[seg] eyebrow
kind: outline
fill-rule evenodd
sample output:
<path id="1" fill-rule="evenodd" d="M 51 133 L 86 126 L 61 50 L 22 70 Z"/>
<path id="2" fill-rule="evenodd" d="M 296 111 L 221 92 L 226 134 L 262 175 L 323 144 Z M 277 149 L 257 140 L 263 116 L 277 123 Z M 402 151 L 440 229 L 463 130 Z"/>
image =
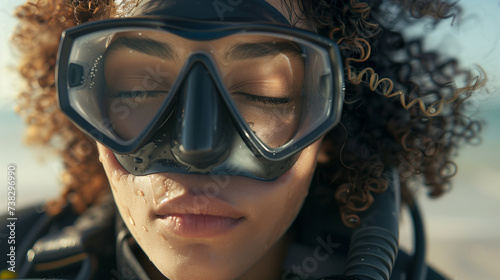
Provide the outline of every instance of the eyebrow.
<path id="1" fill-rule="evenodd" d="M 232 61 L 237 60 L 241 60 L 257 58 L 261 58 L 269 56 L 275 56 L 279 54 L 285 54 L 297 56 L 301 56 L 302 52 L 301 48 L 296 44 L 288 42 L 264 42 L 262 43 L 248 43 L 236 45 L 226 52 L 225 56 L 226 60 Z"/>
<path id="2" fill-rule="evenodd" d="M 133 36 L 131 37 L 120 37 L 114 40 L 107 48 L 106 53 L 109 54 L 123 48 L 131 49 L 147 55 L 154 56 L 164 59 L 173 60 L 177 57 L 177 55 L 172 45 L 166 42 L 161 42 L 146 38 Z"/>

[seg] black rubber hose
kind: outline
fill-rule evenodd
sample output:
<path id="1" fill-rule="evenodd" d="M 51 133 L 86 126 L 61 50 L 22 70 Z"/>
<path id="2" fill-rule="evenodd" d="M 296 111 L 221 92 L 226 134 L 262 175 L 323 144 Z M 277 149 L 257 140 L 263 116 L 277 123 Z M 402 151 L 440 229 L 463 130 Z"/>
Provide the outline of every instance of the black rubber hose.
<path id="1" fill-rule="evenodd" d="M 349 251 L 344 269 L 344 275 L 353 277 L 360 280 L 389 280 L 398 252 L 400 200 L 400 192 L 399 175 L 397 171 L 393 169 L 392 177 L 387 190 L 383 193 L 379 194 L 374 194 L 374 202 L 368 210 L 360 214 L 361 221 L 361 225 L 353 231 Z"/>
<path id="2" fill-rule="evenodd" d="M 425 233 L 423 224 L 422 219 L 419 208 L 415 200 L 414 199 L 409 207 L 413 222 L 414 230 L 414 252 L 409 275 L 411 280 L 422 280 L 426 279 L 427 269 L 425 262 L 426 248 Z"/>

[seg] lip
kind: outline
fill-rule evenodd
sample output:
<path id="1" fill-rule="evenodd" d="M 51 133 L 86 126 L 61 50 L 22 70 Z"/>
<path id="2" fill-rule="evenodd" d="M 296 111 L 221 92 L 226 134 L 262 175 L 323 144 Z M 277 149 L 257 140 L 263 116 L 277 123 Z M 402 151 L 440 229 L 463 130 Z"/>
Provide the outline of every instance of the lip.
<path id="1" fill-rule="evenodd" d="M 185 195 L 172 199 L 165 199 L 159 203 L 155 210 L 155 219 L 159 220 L 165 233 L 187 238 L 209 238 L 223 235 L 244 222 L 245 218 L 241 212 L 225 202 L 219 199 L 204 196 L 202 197 L 190 195 Z"/>

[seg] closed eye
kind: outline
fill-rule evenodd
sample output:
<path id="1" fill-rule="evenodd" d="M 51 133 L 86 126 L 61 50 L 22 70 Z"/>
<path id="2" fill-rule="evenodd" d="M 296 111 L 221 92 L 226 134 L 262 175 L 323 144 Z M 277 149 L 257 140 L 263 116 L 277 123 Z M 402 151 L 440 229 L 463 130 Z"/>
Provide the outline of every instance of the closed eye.
<path id="1" fill-rule="evenodd" d="M 247 100 L 264 104 L 277 105 L 289 104 L 293 102 L 292 101 L 291 98 L 287 97 L 271 97 L 255 95 L 250 94 L 242 92 L 235 92 L 232 94 L 236 94 L 244 96 Z"/>
<path id="2" fill-rule="evenodd" d="M 107 93 L 107 96 L 110 98 L 131 99 L 148 98 L 158 97 L 162 95 L 168 94 L 168 91 L 117 91 L 115 92 Z"/>

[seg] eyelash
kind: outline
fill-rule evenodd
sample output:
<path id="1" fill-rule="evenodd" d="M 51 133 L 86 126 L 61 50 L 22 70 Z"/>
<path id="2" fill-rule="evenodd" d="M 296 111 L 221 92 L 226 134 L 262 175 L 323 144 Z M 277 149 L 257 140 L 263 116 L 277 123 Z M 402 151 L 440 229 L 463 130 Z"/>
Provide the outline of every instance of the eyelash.
<path id="1" fill-rule="evenodd" d="M 110 94 L 107 94 L 108 97 L 113 98 L 119 98 L 123 100 L 127 99 L 131 99 L 135 100 L 139 98 L 152 97 L 157 97 L 164 94 L 168 94 L 168 92 L 166 91 L 123 91 L 119 92 L 115 92 Z"/>
<path id="2" fill-rule="evenodd" d="M 149 97 L 157 97 L 163 94 L 169 93 L 165 91 L 125 91 L 123 92 L 116 92 L 112 94 L 108 94 L 107 96 L 113 98 L 119 98 L 123 100 L 127 99 L 131 99 L 135 100 L 140 98 Z M 277 105 L 290 104 L 292 100 L 288 97 L 281 97 L 283 98 L 261 96 L 253 95 L 246 93 L 239 92 L 235 94 L 240 94 L 245 96 L 249 100 L 253 102 L 257 102 L 259 103 L 273 105 Z"/>
<path id="3" fill-rule="evenodd" d="M 276 98 L 278 97 L 273 97 L 259 96 L 241 92 L 237 92 L 236 94 L 240 94 L 244 96 L 249 100 L 253 102 L 258 102 L 263 104 L 278 105 L 289 104 L 293 101 L 288 97 Z"/>

